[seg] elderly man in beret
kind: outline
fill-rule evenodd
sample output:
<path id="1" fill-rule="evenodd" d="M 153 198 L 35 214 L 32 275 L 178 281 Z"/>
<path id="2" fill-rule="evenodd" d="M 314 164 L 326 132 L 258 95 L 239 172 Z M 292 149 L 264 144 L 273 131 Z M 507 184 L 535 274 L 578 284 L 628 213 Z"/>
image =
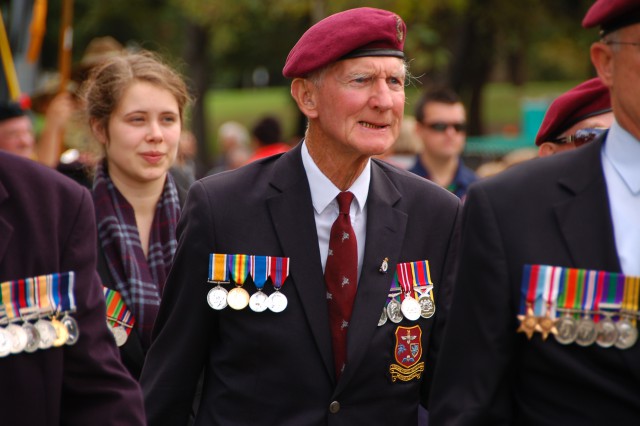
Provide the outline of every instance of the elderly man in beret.
<path id="1" fill-rule="evenodd" d="M 5 101 L 0 103 L 0 149 L 26 158 L 34 158 L 35 154 L 35 135 L 32 124 L 31 119 L 23 108 L 18 103 Z"/>
<path id="2" fill-rule="evenodd" d="M 151 346 L 141 377 L 150 425 L 187 423 L 197 383 L 202 376 L 201 396 L 195 420 L 196 425 L 406 425 L 417 424 L 418 404 L 426 404 L 455 263 L 460 205 L 458 198 L 432 183 L 370 157 L 387 150 L 398 136 L 405 102 L 406 65 L 403 52 L 406 31 L 404 22 L 395 13 L 371 8 L 358 8 L 332 15 L 312 26 L 291 50 L 282 73 L 291 80 L 291 94 L 309 122 L 304 140 L 286 153 L 259 160 L 233 171 L 204 178 L 191 187 L 179 227 L 179 242 L 174 264 L 165 288 Z"/>
<path id="3" fill-rule="evenodd" d="M 640 349 L 637 326 L 640 288 L 640 87 L 640 3 L 636 0 L 599 0 L 592 5 L 583 21 L 583 27 L 601 27 L 601 39 L 591 46 L 591 59 L 603 84 L 609 89 L 615 119 L 609 131 L 579 149 L 529 162 L 471 187 L 465 205 L 458 275 L 431 395 L 430 410 L 432 425 L 582 425 L 635 424 L 640 418 Z"/>
<path id="4" fill-rule="evenodd" d="M 547 111 L 537 135 L 535 142 L 539 149 L 539 156 L 544 157 L 568 150 L 574 149 L 594 140 L 611 126 L 614 120 L 611 104 L 609 89 L 602 82 L 600 78 L 596 77 L 586 81 L 571 89 L 554 100 Z"/>

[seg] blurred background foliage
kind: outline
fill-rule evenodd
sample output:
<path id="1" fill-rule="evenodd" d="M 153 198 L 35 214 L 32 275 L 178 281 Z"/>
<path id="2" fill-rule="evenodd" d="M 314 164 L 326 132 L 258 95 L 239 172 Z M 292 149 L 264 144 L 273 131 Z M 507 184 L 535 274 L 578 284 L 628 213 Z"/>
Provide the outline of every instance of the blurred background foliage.
<path id="1" fill-rule="evenodd" d="M 408 32 L 405 49 L 416 82 L 408 91 L 407 115 L 412 112 L 411 103 L 419 91 L 432 84 L 448 84 L 461 94 L 469 110 L 470 134 L 477 135 L 501 131 L 505 126 L 518 125 L 520 100 L 528 96 L 555 96 L 575 83 L 595 75 L 589 57 L 589 46 L 597 37 L 597 30 L 584 30 L 579 23 L 594 0 L 366 0 L 111 0 L 103 2 L 92 0 L 74 0 L 73 60 L 79 61 L 90 39 L 109 34 L 128 47 L 141 47 L 157 51 L 179 68 L 187 78 L 197 101 L 191 112 L 191 124 L 205 161 L 209 162 L 215 154 L 216 130 L 221 121 L 233 119 L 249 125 L 266 112 L 282 117 L 287 137 L 298 138 L 300 132 L 297 112 L 288 94 L 287 82 L 280 73 L 288 52 L 305 30 L 315 22 L 332 13 L 354 7 L 368 6 L 384 8 L 398 13 L 406 21 Z M 48 3 L 47 28 L 39 65 L 42 70 L 57 69 L 61 0 Z M 17 0 L 2 0 L 0 3 L 6 23 L 9 10 Z"/>

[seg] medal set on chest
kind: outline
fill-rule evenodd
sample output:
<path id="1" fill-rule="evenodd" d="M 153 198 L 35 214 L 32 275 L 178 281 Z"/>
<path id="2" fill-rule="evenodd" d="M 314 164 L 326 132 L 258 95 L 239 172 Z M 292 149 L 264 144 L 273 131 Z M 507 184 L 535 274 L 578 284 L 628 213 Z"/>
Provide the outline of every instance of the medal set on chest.
<path id="1" fill-rule="evenodd" d="M 636 344 L 638 337 L 637 321 L 640 290 L 640 277 L 631 277 L 618 273 L 543 265 L 524 265 L 521 290 L 522 298 L 519 318 L 520 324 L 518 331 L 526 334 L 530 340 L 536 332 L 540 332 L 544 341 L 552 334 L 557 342 L 566 345 L 574 343 L 583 347 L 595 345 L 605 348 L 629 349 Z"/>
<path id="2" fill-rule="evenodd" d="M 76 311 L 74 292 L 74 272 L 68 272 L 45 275 L 0 283 L 0 357 L 5 357 L 12 354 L 29 353 L 41 350 L 75 344 L 80 336 L 77 321 L 70 315 Z"/>
<path id="3" fill-rule="evenodd" d="M 378 326 L 382 326 L 388 321 L 395 323 L 399 323 L 405 318 L 411 321 L 415 321 L 421 318 L 431 318 L 435 313 L 435 304 L 433 294 L 433 285 L 431 282 L 428 261 L 421 261 L 402 263 L 398 263 L 392 282 L 388 296 L 387 302 L 381 314 L 378 324 Z"/>
<path id="4" fill-rule="evenodd" d="M 267 310 L 278 313 L 284 311 L 287 305 L 287 297 L 280 291 L 289 274 L 289 257 L 261 256 L 238 254 L 224 254 L 210 253 L 208 282 L 217 285 L 208 292 L 207 301 L 210 307 L 215 310 L 222 310 L 228 306 L 233 309 L 240 310 L 244 309 L 248 306 L 253 312 L 263 312 Z M 243 287 L 249 275 L 251 277 L 256 290 L 252 295 Z M 270 295 L 264 291 L 267 280 L 271 283 L 273 290 Z M 227 291 L 226 286 L 230 286 L 233 281 L 234 287 Z"/>
<path id="5" fill-rule="evenodd" d="M 126 342 L 135 324 L 135 320 L 131 312 L 123 300 L 120 294 L 114 290 L 103 286 L 103 291 L 105 296 L 107 324 L 114 337 L 115 341 L 118 346 L 123 346 Z"/>

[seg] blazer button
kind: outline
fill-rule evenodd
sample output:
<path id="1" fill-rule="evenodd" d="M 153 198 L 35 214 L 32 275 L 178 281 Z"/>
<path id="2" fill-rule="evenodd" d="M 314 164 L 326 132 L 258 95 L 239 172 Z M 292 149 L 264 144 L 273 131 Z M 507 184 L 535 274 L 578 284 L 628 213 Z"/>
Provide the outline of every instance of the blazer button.
<path id="1" fill-rule="evenodd" d="M 340 408 L 340 404 L 338 401 L 334 401 L 330 403 L 329 410 L 332 414 L 335 414 L 339 412 Z"/>

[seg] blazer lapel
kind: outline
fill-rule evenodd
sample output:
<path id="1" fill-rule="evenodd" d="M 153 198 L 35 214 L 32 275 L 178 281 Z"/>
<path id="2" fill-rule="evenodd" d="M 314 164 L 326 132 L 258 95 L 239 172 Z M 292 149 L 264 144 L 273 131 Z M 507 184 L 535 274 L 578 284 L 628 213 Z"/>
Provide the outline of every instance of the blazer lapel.
<path id="1" fill-rule="evenodd" d="M 376 163 L 372 161 L 370 188 L 367 203 L 367 225 L 364 258 L 348 335 L 348 344 L 347 365 L 335 392 L 338 393 L 350 381 L 366 353 L 387 299 L 392 279 L 400 254 L 407 221 L 407 214 L 393 207 L 402 197 L 395 186 Z M 388 258 L 388 273 L 381 273 L 380 268 L 384 258 Z"/>
<path id="2" fill-rule="evenodd" d="M 605 180 L 601 162 L 602 139 L 580 149 L 580 157 L 576 156 L 575 169 L 558 181 L 559 186 L 568 191 L 569 195 L 565 200 L 556 204 L 554 208 L 558 225 L 575 266 L 612 271 L 621 271 L 615 243 Z"/>
<path id="3" fill-rule="evenodd" d="M 290 267 L 290 275 L 298 293 L 315 341 L 329 375 L 334 378 L 332 346 L 326 302 L 326 292 L 321 263 L 313 208 L 309 186 L 302 162 L 300 144 L 281 157 L 275 169 L 271 184 L 278 192 L 267 200 L 268 205 L 281 246 L 285 255 L 291 258 Z"/>
<path id="4" fill-rule="evenodd" d="M 0 216 L 0 262 L 1 262 L 8 248 L 12 233 L 13 233 L 13 228 L 8 221 L 4 218 Z M 9 194 L 7 190 L 0 180 L 0 205 L 8 200 Z"/>

